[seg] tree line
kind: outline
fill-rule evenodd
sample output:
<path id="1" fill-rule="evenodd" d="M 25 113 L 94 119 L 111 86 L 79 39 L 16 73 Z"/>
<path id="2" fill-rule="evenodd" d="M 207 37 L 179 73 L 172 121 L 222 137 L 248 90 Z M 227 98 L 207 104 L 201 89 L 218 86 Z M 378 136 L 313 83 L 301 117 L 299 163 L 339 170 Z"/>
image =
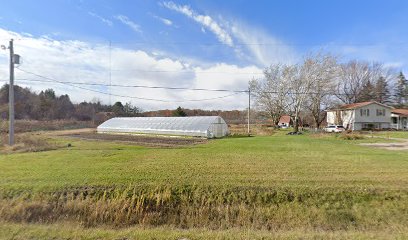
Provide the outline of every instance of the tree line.
<path id="1" fill-rule="evenodd" d="M 82 121 L 94 121 L 98 123 L 102 122 L 112 117 L 134 117 L 138 116 L 153 117 L 166 117 L 175 116 L 179 117 L 188 116 L 220 116 L 232 123 L 240 123 L 246 121 L 246 115 L 245 111 L 234 110 L 228 111 L 215 110 L 187 109 L 180 106 L 175 109 L 151 111 L 145 112 L 139 107 L 135 106 L 129 102 L 124 104 L 120 101 L 116 102 L 112 105 L 103 104 L 97 99 L 90 102 L 72 103 L 68 94 L 57 96 L 53 89 L 47 89 L 37 94 L 30 89 L 21 87 L 17 85 L 14 86 L 15 94 L 15 115 L 16 119 L 40 120 L 59 120 L 70 119 Z M 0 87 L 0 118 L 4 119 L 8 119 L 8 98 L 9 88 L 7 84 Z"/>
<path id="2" fill-rule="evenodd" d="M 294 123 L 294 131 L 298 131 L 300 115 L 312 118 L 314 127 L 319 128 L 325 119 L 325 110 L 343 104 L 349 104 L 368 101 L 375 101 L 397 107 L 408 107 L 408 82 L 403 73 L 396 74 L 392 69 L 386 67 L 382 64 L 353 60 L 346 62 L 340 62 L 335 56 L 321 53 L 305 57 L 300 63 L 290 64 L 274 64 L 264 70 L 263 78 L 255 79 L 250 82 L 251 93 L 255 97 L 257 110 L 277 124 L 281 115 L 290 115 Z"/>
<path id="3" fill-rule="evenodd" d="M 97 99 L 90 102 L 84 101 L 76 104 L 71 102 L 69 95 L 65 94 L 58 97 L 53 89 L 47 89 L 37 94 L 30 89 L 17 86 L 14 86 L 15 96 L 15 119 L 21 119 L 44 120 L 53 120 L 72 119 L 82 121 L 98 120 L 96 119 L 104 116 L 98 116 L 98 113 L 112 113 L 107 117 L 122 116 L 139 116 L 142 112 L 140 108 L 132 105 L 131 103 L 125 103 L 124 105 L 120 102 L 110 105 L 103 104 Z M 0 117 L 4 119 L 8 118 L 8 108 L 9 86 L 10 85 L 6 84 L 0 88 Z"/>

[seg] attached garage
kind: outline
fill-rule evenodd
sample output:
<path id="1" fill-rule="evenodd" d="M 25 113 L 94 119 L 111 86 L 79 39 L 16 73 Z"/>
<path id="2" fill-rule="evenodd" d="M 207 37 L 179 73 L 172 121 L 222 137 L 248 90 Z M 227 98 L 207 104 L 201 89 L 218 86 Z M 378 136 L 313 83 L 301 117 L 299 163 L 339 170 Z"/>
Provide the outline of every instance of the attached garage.
<path id="1" fill-rule="evenodd" d="M 181 136 L 189 136 L 211 138 L 218 138 L 223 137 L 229 134 L 228 124 L 219 116 L 198 116 L 196 117 L 121 117 L 109 119 L 97 127 L 97 133 L 124 133 L 164 135 Z"/>

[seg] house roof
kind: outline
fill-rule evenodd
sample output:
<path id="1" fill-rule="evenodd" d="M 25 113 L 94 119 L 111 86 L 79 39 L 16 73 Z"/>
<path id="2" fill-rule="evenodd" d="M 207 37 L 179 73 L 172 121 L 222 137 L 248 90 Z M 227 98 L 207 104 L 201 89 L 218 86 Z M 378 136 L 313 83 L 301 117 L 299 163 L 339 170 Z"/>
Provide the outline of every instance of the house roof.
<path id="1" fill-rule="evenodd" d="M 284 115 L 280 117 L 279 123 L 290 123 L 291 119 L 289 115 Z"/>
<path id="2" fill-rule="evenodd" d="M 364 102 L 348 104 L 339 106 L 338 108 L 332 109 L 330 110 L 350 110 L 357 109 L 361 107 L 363 107 L 372 104 L 377 104 L 385 107 L 392 108 L 392 107 L 386 105 L 378 102 L 372 101 L 367 101 L 369 102 Z"/>
<path id="3" fill-rule="evenodd" d="M 391 112 L 394 114 L 408 116 L 408 109 L 393 109 Z"/>

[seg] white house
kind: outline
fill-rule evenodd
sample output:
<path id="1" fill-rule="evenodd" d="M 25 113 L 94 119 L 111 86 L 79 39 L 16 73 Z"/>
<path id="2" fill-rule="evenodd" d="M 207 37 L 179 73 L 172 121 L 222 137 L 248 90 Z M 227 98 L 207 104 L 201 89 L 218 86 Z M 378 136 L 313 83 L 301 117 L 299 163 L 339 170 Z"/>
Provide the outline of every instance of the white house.
<path id="1" fill-rule="evenodd" d="M 343 105 L 335 109 L 327 110 L 327 121 L 328 125 L 343 125 L 347 129 L 353 130 L 374 129 L 387 129 L 391 128 L 391 112 L 393 108 L 389 106 L 376 102 L 363 102 L 351 104 Z"/>
<path id="2" fill-rule="evenodd" d="M 408 109 L 393 109 L 391 112 L 391 128 L 399 130 L 408 130 Z"/>

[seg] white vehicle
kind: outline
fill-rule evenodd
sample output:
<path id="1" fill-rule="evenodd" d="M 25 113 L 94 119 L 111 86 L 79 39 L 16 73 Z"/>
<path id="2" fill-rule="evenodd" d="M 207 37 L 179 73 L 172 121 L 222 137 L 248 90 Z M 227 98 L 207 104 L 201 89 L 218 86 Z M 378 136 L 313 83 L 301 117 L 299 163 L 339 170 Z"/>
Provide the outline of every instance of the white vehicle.
<path id="1" fill-rule="evenodd" d="M 325 128 L 324 129 L 325 132 L 332 132 L 339 133 L 345 131 L 345 128 L 341 125 L 330 125 Z"/>

